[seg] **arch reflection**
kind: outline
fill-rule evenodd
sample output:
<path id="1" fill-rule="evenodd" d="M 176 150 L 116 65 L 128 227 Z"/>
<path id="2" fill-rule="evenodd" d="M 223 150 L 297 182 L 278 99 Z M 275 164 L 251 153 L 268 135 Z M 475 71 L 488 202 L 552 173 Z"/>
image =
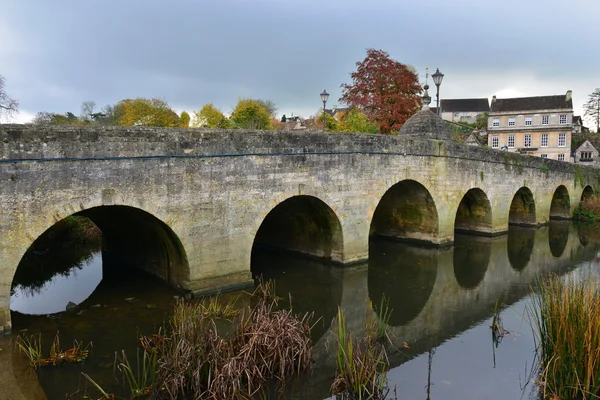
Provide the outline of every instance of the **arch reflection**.
<path id="1" fill-rule="evenodd" d="M 507 248 L 509 261 L 513 269 L 517 271 L 522 271 L 529 263 L 534 246 L 535 240 L 535 234 L 536 230 L 534 228 L 530 228 L 517 226 L 509 226 L 507 241 Z"/>
<path id="2" fill-rule="evenodd" d="M 419 247 L 403 243 L 372 239 L 370 243 L 369 257 L 368 284 L 369 295 L 375 311 L 379 316 L 379 307 L 384 294 L 389 300 L 389 307 L 392 311 L 389 325 L 398 326 L 404 325 L 413 320 L 421 311 L 427 302 L 433 290 L 437 274 L 439 249 Z"/>
<path id="3" fill-rule="evenodd" d="M 486 273 L 490 260 L 492 249 L 492 239 L 488 238 L 465 235 L 455 234 L 453 261 L 455 278 L 460 286 L 466 289 L 474 289 L 481 283 Z"/>
<path id="4" fill-rule="evenodd" d="M 549 245 L 552 255 L 557 258 L 561 257 L 566 247 L 568 240 L 571 223 L 570 221 L 551 220 L 549 223 Z"/>

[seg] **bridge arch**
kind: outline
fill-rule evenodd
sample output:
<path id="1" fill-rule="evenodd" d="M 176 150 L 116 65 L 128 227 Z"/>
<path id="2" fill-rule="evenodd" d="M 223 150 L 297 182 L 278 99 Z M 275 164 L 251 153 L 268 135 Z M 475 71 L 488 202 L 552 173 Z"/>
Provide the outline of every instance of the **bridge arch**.
<path id="1" fill-rule="evenodd" d="M 190 272 L 186 253 L 181 242 L 178 237 L 169 226 L 152 214 L 136 207 L 119 205 L 103 205 L 89 208 L 72 214 L 57 221 L 49 227 L 37 238 L 30 243 L 29 248 L 41 237 L 54 226 L 69 217 L 74 216 L 87 217 L 101 231 L 102 239 L 102 246 L 103 272 L 114 272 L 118 273 L 118 269 L 133 267 L 140 269 L 174 286 L 178 286 L 189 279 Z"/>
<path id="2" fill-rule="evenodd" d="M 555 189 L 552 199 L 550 208 L 550 212 L 549 219 L 567 219 L 571 218 L 570 202 L 570 198 L 569 193 L 567 189 L 564 185 L 560 185 Z"/>
<path id="3" fill-rule="evenodd" d="M 536 208 L 533 195 L 530 189 L 524 186 L 523 186 L 514 194 L 510 207 L 508 224 L 511 225 L 532 226 L 536 225 Z"/>
<path id="4" fill-rule="evenodd" d="M 275 206 L 264 218 L 254 237 L 253 248 L 260 247 L 297 253 L 317 258 L 339 262 L 343 261 L 343 236 L 341 222 L 333 209 L 326 203 L 317 197 L 309 195 L 298 195 L 287 198 Z"/>
<path id="5" fill-rule="evenodd" d="M 492 211 L 490 202 L 484 191 L 479 188 L 472 188 L 465 193 L 458 207 L 455 218 L 455 231 L 460 232 L 473 232 L 487 234 L 492 233 Z"/>
<path id="6" fill-rule="evenodd" d="M 588 185 L 583 189 L 580 200 L 583 201 L 588 200 L 595 197 L 595 193 L 593 189 L 590 185 Z"/>
<path id="7" fill-rule="evenodd" d="M 426 242 L 436 244 L 438 243 L 439 229 L 438 211 L 434 200 L 429 190 L 420 183 L 414 180 L 404 180 L 390 187 L 380 200 L 374 212 L 370 226 L 370 236 L 381 236 L 406 241 Z"/>

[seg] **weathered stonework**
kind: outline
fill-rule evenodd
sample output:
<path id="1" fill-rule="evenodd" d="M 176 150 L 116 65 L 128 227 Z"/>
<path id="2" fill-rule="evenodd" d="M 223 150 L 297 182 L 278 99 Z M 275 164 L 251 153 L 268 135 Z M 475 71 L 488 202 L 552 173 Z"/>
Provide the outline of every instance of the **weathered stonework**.
<path id="1" fill-rule="evenodd" d="M 229 288 L 249 282 L 251 251 L 259 228 L 269 213 L 290 198 L 301 196 L 314 199 L 305 205 L 308 211 L 316 203 L 320 210 L 328 210 L 322 217 L 309 219 L 311 228 L 302 244 L 319 246 L 313 254 L 328 257 L 342 265 L 367 259 L 372 217 L 385 193 L 400 181 L 411 180 L 423 187 L 421 199 L 434 208 L 419 203 L 410 205 L 421 209 L 420 224 L 426 223 L 426 235 L 401 221 L 387 227 L 407 239 L 426 240 L 436 244 L 452 244 L 458 206 L 467 191 L 478 187 L 489 202 L 491 215 L 485 224 L 478 224 L 479 230 L 489 234 L 507 232 L 512 199 L 519 188 L 526 187 L 531 191 L 535 205 L 535 224 L 544 224 L 550 219 L 552 198 L 556 189 L 563 184 L 568 193 L 570 213 L 577 204 L 585 187 L 598 185 L 600 173 L 595 168 L 576 168 L 571 164 L 462 145 L 452 142 L 420 139 L 414 136 L 388 136 L 345 133 L 271 132 L 237 130 L 219 131 L 135 127 L 42 128 L 18 125 L 2 125 L 0 129 L 0 233 L 3 241 L 0 256 L 0 327 L 10 329 L 9 294 L 14 272 L 23 255 L 32 242 L 57 221 L 75 213 L 87 214 L 104 230 L 107 255 L 125 248 L 142 248 L 154 240 L 162 246 L 151 253 L 134 253 L 128 260 L 171 283 L 193 291 L 204 291 L 222 287 Z M 307 216 L 285 211 L 291 224 L 270 229 L 287 229 Z M 429 214 L 421 210 L 437 210 L 437 219 Z M 471 206 L 472 213 L 481 213 L 481 207 Z M 318 226 L 319 220 L 331 223 L 329 227 Z M 314 241 L 332 240 L 328 246 Z M 292 249 L 311 253 L 309 248 Z"/>

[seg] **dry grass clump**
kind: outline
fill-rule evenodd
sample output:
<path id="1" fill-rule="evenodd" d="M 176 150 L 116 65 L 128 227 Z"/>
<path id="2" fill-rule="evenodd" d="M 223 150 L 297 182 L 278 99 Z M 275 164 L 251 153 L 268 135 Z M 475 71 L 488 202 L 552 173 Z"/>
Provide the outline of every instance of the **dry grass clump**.
<path id="1" fill-rule="evenodd" d="M 277 299 L 271 296 L 260 297 L 256 305 L 244 308 L 234 323 L 234 329 L 230 337 L 222 337 L 215 324 L 202 307 L 178 302 L 171 323 L 171 336 L 160 346 L 161 356 L 158 361 L 159 386 L 155 392 L 156 398 L 179 399 L 249 399 L 261 393 L 265 394 L 267 383 L 275 381 L 283 388 L 288 380 L 310 368 L 312 347 L 310 336 L 310 315 L 296 316 L 289 310 L 276 310 Z"/>
<path id="2" fill-rule="evenodd" d="M 539 379 L 540 391 L 545 398 L 557 399 L 595 399 L 600 397 L 600 290 L 600 280 L 596 278 L 576 280 L 571 277 L 565 280 L 555 276 L 539 282 L 539 292 L 535 294 L 529 311 L 536 338 L 539 344 L 541 362 Z"/>
<path id="3" fill-rule="evenodd" d="M 84 347 L 80 342 L 74 341 L 73 347 L 63 351 L 61 349 L 59 336 L 59 332 L 57 332 L 50 348 L 49 356 L 43 356 L 41 333 L 37 335 L 23 336 L 19 335 L 16 340 L 16 345 L 19 351 L 29 359 L 29 364 L 35 368 L 66 363 L 80 362 L 87 358 L 89 352 L 88 347 L 91 346 L 91 343 Z"/>
<path id="4" fill-rule="evenodd" d="M 600 198 L 593 197 L 582 201 L 580 203 L 574 211 L 573 218 L 576 220 L 587 222 L 588 221 L 595 221 L 600 219 Z"/>

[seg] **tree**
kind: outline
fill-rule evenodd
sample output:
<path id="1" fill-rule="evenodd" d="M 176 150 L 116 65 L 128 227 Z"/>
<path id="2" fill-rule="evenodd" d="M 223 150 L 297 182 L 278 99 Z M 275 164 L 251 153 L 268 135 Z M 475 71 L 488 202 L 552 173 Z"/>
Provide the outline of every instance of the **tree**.
<path id="1" fill-rule="evenodd" d="M 137 98 L 133 100 L 127 99 L 120 102 L 115 106 L 114 114 L 117 119 L 118 124 L 122 126 L 130 126 L 137 125 L 144 126 L 167 127 L 178 127 L 180 124 L 180 118 L 170 107 L 165 101 L 158 99 Z"/>
<path id="2" fill-rule="evenodd" d="M 487 112 L 482 112 L 484 113 L 480 113 L 476 116 L 476 120 L 474 124 L 474 127 L 478 129 L 486 129 L 488 125 L 488 121 L 489 113 Z"/>
<path id="3" fill-rule="evenodd" d="M 190 123 L 190 114 L 185 111 L 183 111 L 180 115 L 179 120 L 180 118 L 180 127 L 184 128 L 188 128 Z"/>
<path id="4" fill-rule="evenodd" d="M 224 114 L 211 103 L 207 103 L 209 104 L 204 105 L 201 110 L 194 112 L 194 117 L 191 126 L 197 128 L 225 129 L 230 128 L 231 126 L 230 122 Z"/>
<path id="5" fill-rule="evenodd" d="M 19 112 L 19 102 L 8 95 L 5 90 L 4 86 L 5 78 L 0 74 L 0 118 L 3 115 L 10 117 Z"/>
<path id="6" fill-rule="evenodd" d="M 61 114 L 48 112 L 38 112 L 33 120 L 33 124 L 40 125 L 85 125 L 86 123 L 81 119 L 76 116 L 71 112 L 66 112 L 65 114 Z"/>
<path id="7" fill-rule="evenodd" d="M 94 110 L 96 106 L 96 102 L 94 101 L 84 101 L 81 105 L 81 110 L 80 119 L 86 123 L 90 123 L 94 121 L 95 119 L 94 114 L 95 116 Z"/>
<path id="8" fill-rule="evenodd" d="M 274 102 L 270 100 L 256 100 L 256 102 L 264 108 L 271 117 L 275 118 L 276 114 L 277 108 Z"/>
<path id="9" fill-rule="evenodd" d="M 381 133 L 397 132 L 406 120 L 420 109 L 420 97 L 421 87 L 418 81 L 418 75 L 407 66 L 391 58 L 385 50 L 367 49 L 367 57 L 362 61 L 356 63 L 357 68 L 356 72 L 351 73 L 353 84 L 341 84 L 342 96 L 339 101 L 359 110 L 366 115 L 369 120 L 377 125 Z"/>
<path id="10" fill-rule="evenodd" d="M 372 133 L 378 133 L 378 127 L 373 123 L 368 120 L 367 116 L 358 109 L 354 108 L 348 112 L 341 115 L 338 122 L 337 131 L 342 132 Z"/>
<path id="11" fill-rule="evenodd" d="M 240 99 L 232 112 L 231 119 L 239 128 L 252 129 L 270 129 L 270 115 L 266 108 L 258 101 L 251 99 Z"/>
<path id="12" fill-rule="evenodd" d="M 587 117 L 596 122 L 596 128 L 597 126 L 596 132 L 600 132 L 600 88 L 596 88 L 589 96 L 588 100 L 583 106 L 584 112 L 584 117 Z"/>

